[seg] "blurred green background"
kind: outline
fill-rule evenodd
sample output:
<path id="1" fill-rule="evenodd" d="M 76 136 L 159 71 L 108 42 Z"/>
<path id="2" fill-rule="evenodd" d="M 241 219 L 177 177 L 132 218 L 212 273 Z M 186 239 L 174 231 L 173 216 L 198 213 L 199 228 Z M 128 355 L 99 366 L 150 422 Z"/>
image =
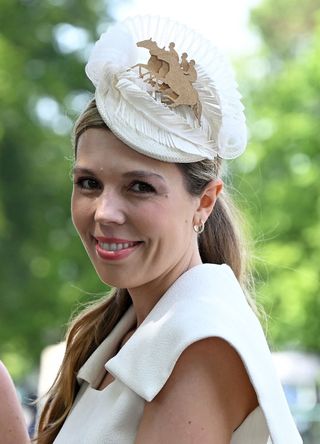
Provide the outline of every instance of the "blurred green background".
<path id="1" fill-rule="evenodd" d="M 40 353 L 44 346 L 61 341 L 71 312 L 82 303 L 96 297 L 106 290 L 99 282 L 84 252 L 71 223 L 69 209 L 71 182 L 69 175 L 72 155 L 70 133 L 73 121 L 89 99 L 92 86 L 83 73 L 90 47 L 110 21 L 104 1 L 98 0 L 0 0 L 0 299 L 0 356 L 17 381 L 38 367 Z M 250 223 L 254 241 L 254 259 L 258 299 L 267 313 L 268 337 L 273 349 L 290 349 L 320 352 L 320 298 L 319 291 L 320 269 L 320 135 L 320 0 L 279 0 L 264 0 L 251 12 L 251 25 L 261 42 L 256 53 L 235 60 L 237 75 L 247 111 L 250 140 L 249 148 L 244 156 L 231 163 L 232 179 L 235 197 Z"/>

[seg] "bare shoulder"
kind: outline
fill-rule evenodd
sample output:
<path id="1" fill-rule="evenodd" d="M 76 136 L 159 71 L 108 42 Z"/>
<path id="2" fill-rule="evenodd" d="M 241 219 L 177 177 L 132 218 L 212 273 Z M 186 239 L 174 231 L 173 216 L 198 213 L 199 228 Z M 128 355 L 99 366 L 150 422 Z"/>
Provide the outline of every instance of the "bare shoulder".
<path id="1" fill-rule="evenodd" d="M 150 403 L 146 403 L 141 423 L 138 431 L 136 444 L 144 444 L 148 442 L 173 444 L 201 442 L 202 444 L 229 443 L 233 432 L 243 421 L 246 417 L 258 404 L 256 395 L 241 359 L 235 349 L 227 342 L 220 338 L 213 337 L 198 341 L 189 346 L 180 356 L 167 382 L 158 395 Z"/>
<path id="2" fill-rule="evenodd" d="M 14 386 L 8 371 L 2 362 L 1 360 L 0 363 L 0 394 L 3 395 L 7 394 L 9 397 L 12 393 L 14 388 Z"/>
<path id="3" fill-rule="evenodd" d="M 0 360 L 0 419 L 1 441 L 2 444 L 15 444 L 17 443 L 26 444 L 30 442 L 28 436 L 25 422 L 23 416 L 22 410 L 11 378 L 7 370 Z"/>

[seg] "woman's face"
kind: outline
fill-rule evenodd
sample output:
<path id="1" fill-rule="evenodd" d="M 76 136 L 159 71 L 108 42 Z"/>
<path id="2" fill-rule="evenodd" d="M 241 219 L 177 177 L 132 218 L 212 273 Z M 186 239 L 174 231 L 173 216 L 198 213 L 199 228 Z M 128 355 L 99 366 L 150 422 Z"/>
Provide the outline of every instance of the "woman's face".
<path id="1" fill-rule="evenodd" d="M 193 230 L 195 212 L 199 204 L 199 198 L 191 196 L 185 189 L 182 174 L 175 164 L 163 162 L 142 155 L 127 146 L 114 136 L 112 132 L 102 129 L 90 128 L 80 136 L 74 173 L 74 185 L 72 197 L 72 216 L 74 224 L 97 272 L 103 282 L 119 288 L 136 288 L 164 278 L 177 272 L 177 277 L 190 266 L 200 263 L 196 235 Z"/>

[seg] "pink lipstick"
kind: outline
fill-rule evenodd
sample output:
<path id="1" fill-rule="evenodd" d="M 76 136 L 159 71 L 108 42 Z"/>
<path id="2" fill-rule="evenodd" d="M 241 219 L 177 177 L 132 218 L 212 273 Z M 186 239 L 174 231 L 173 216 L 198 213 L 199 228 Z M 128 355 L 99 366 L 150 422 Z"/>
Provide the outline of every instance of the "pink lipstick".
<path id="1" fill-rule="evenodd" d="M 118 260 L 123 259 L 127 257 L 137 249 L 141 245 L 141 241 L 133 241 L 126 239 L 112 238 L 100 237 L 96 237 L 96 251 L 99 257 L 105 260 Z"/>

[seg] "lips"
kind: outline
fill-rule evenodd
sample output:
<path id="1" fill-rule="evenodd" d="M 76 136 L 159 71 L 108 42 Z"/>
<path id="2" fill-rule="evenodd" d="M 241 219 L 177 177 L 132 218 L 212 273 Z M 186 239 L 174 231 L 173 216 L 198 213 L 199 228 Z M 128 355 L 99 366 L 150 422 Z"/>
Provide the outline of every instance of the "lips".
<path id="1" fill-rule="evenodd" d="M 127 257 L 137 249 L 141 245 L 142 241 L 133 241 L 125 239 L 112 238 L 96 237 L 96 252 L 98 256 L 102 259 L 107 260 L 116 260 L 123 259 Z"/>
<path id="2" fill-rule="evenodd" d="M 100 242 L 99 243 L 99 247 L 106 251 L 121 251 L 121 250 L 130 248 L 137 244 L 137 242 L 132 242 L 118 243 L 112 242 L 114 243 Z"/>

